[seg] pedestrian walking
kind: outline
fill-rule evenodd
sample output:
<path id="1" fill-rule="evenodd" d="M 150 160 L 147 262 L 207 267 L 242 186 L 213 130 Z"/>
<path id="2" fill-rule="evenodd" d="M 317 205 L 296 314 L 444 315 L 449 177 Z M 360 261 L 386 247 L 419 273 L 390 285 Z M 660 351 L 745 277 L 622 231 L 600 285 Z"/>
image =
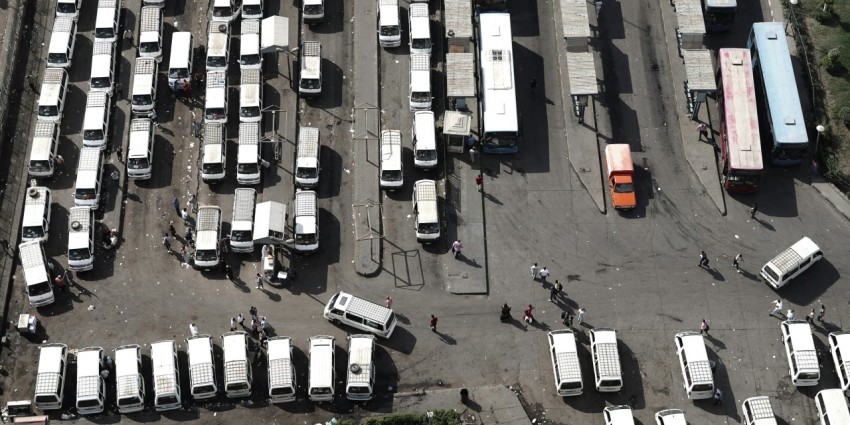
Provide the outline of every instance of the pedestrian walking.
<path id="1" fill-rule="evenodd" d="M 386 299 L 386 307 L 388 308 L 392 308 L 393 301 L 391 297 L 389 296 L 387 296 Z"/>
<path id="2" fill-rule="evenodd" d="M 256 275 L 256 289 L 264 289 L 263 286 L 263 285 L 264 284 L 262 276 L 258 272 Z"/>
<path id="3" fill-rule="evenodd" d="M 130 41 L 132 45 L 133 37 L 134 39 L 132 30 L 128 29 L 126 30 L 125 30 L 123 34 L 123 38 L 126 40 L 130 40 Z"/>
<path id="4" fill-rule="evenodd" d="M 710 329 L 710 328 L 706 320 L 707 319 L 702 319 L 702 321 L 700 325 L 700 334 L 701 334 L 705 333 L 707 336 Z"/>
<path id="5" fill-rule="evenodd" d="M 821 304 L 819 312 L 817 316 L 817 320 L 822 323 L 824 322 L 823 318 L 825 314 L 825 308 L 823 304 Z"/>
<path id="6" fill-rule="evenodd" d="M 176 237 L 176 229 L 175 229 L 173 221 L 170 221 L 169 226 L 169 232 L 172 237 Z"/>
<path id="7" fill-rule="evenodd" d="M 204 78 L 204 74 L 199 71 L 194 73 L 194 81 L 196 86 L 196 90 L 200 91 Z"/>
<path id="8" fill-rule="evenodd" d="M 39 92 L 38 86 L 34 77 L 30 75 L 29 74 L 26 78 L 28 83 L 29 88 L 36 94 L 40 94 L 40 90 Z"/>
<path id="9" fill-rule="evenodd" d="M 225 270 L 225 274 L 228 279 L 228 280 L 233 281 L 234 279 L 233 273 L 232 269 L 228 263 L 223 261 L 224 266 Z"/>
<path id="10" fill-rule="evenodd" d="M 563 285 L 558 281 L 560 280 L 556 280 L 554 286 L 557 291 L 557 295 L 560 299 L 563 295 Z"/>
<path id="11" fill-rule="evenodd" d="M 173 207 L 174 207 L 177 214 L 181 214 L 180 205 L 179 199 L 176 196 L 174 199 L 173 197 L 172 203 Z"/>
<path id="12" fill-rule="evenodd" d="M 753 206 L 750 210 L 750 217 L 751 219 L 755 219 L 755 217 L 758 211 L 758 204 L 757 202 L 753 202 Z"/>
<path id="13" fill-rule="evenodd" d="M 188 227 L 184 235 L 184 237 L 186 241 L 190 246 L 194 246 L 193 232 L 191 227 Z"/>
<path id="14" fill-rule="evenodd" d="M 571 311 L 565 311 L 561 313 L 562 322 L 565 326 L 572 327 L 572 325 L 574 317 Z"/>
<path id="15" fill-rule="evenodd" d="M 258 326 L 258 320 L 255 319 L 257 318 L 252 318 L 250 324 L 250 326 L 252 334 L 257 334 Z"/>
<path id="16" fill-rule="evenodd" d="M 594 4 L 597 18 L 599 18 L 602 6 L 602 0 L 595 0 Z"/>
<path id="17" fill-rule="evenodd" d="M 162 242 L 163 244 L 166 248 L 169 253 L 171 252 L 171 243 L 172 239 L 171 238 L 168 234 L 164 234 L 164 236 Z"/>
<path id="18" fill-rule="evenodd" d="M 65 277 L 65 279 L 69 286 L 74 286 L 75 284 L 72 271 L 68 270 L 66 270 L 64 275 Z"/>
<path id="19" fill-rule="evenodd" d="M 250 314 L 252 318 L 257 319 L 257 308 L 253 306 L 251 306 L 251 308 L 249 310 L 249 314 Z"/>
<path id="20" fill-rule="evenodd" d="M 63 292 L 67 292 L 67 288 L 65 279 L 64 275 L 60 274 L 55 277 L 54 281 L 54 285 L 58 288 Z"/>
<path id="21" fill-rule="evenodd" d="M 190 263 L 190 254 L 188 250 L 186 248 L 184 244 L 181 248 L 181 252 L 183 260 L 183 263 L 188 266 Z"/>
<path id="22" fill-rule="evenodd" d="M 199 121 L 192 121 L 192 125 L 191 125 L 193 137 L 200 139 L 201 137 L 201 125 Z"/>
<path id="23" fill-rule="evenodd" d="M 699 135 L 699 140 L 703 140 L 701 139 L 704 138 L 708 141 L 708 127 L 705 123 L 701 123 L 698 127 Z"/>
<path id="24" fill-rule="evenodd" d="M 722 400 L 723 396 L 722 391 L 718 388 L 716 388 L 716 389 L 713 396 L 714 400 L 714 405 L 718 405 L 722 404 Z"/>
<path id="25" fill-rule="evenodd" d="M 540 271 L 539 273 L 541 280 L 541 281 L 544 286 L 547 282 L 547 279 L 550 273 L 545 265 Z"/>
<path id="26" fill-rule="evenodd" d="M 530 81 L 530 86 L 532 90 L 536 87 L 537 83 L 537 82 L 536 78 L 532 77 Z"/>
<path id="27" fill-rule="evenodd" d="M 430 323 L 430 328 L 432 331 L 433 332 L 437 332 L 437 326 L 438 318 L 432 314 L 431 316 Z"/>
<path id="28" fill-rule="evenodd" d="M 577 320 L 578 324 L 581 325 L 585 322 L 584 321 L 586 311 L 584 308 L 580 308 L 578 309 Z"/>
<path id="29" fill-rule="evenodd" d="M 476 159 L 478 152 L 475 148 L 474 146 L 470 148 L 468 152 L 471 165 L 472 163 L 473 165 L 476 161 Z"/>
<path id="30" fill-rule="evenodd" d="M 550 288 L 550 292 L 549 301 L 552 302 L 553 302 L 554 298 L 556 297 L 558 293 L 557 289 L 554 285 Z"/>
<path id="31" fill-rule="evenodd" d="M 813 308 L 810 313 L 806 316 L 806 321 L 811 324 L 813 325 L 814 324 L 815 316 L 815 309 Z"/>
<path id="32" fill-rule="evenodd" d="M 191 335 L 193 337 L 198 335 L 199 334 L 199 330 L 196 324 L 195 323 L 191 323 L 189 327 Z"/>
<path id="33" fill-rule="evenodd" d="M 709 260 L 705 251 L 701 251 L 700 254 L 700 259 L 698 265 L 699 267 L 703 267 L 708 268 L 709 264 Z"/>
<path id="34" fill-rule="evenodd" d="M 237 325 L 236 318 L 231 318 L 230 321 L 230 331 L 236 331 L 237 327 Z"/>
<path id="35" fill-rule="evenodd" d="M 120 83 L 116 83 L 115 87 L 116 99 L 120 99 L 119 100 L 123 97 L 123 87 L 121 83 L 119 82 Z"/>
<path id="36" fill-rule="evenodd" d="M 244 329 L 245 329 L 244 320 L 245 320 L 243 314 L 241 313 L 239 313 L 236 319 L 237 323 Z"/>
<path id="37" fill-rule="evenodd" d="M 523 320 L 525 320 L 528 324 L 532 324 L 534 320 L 533 313 L 533 307 L 530 303 L 525 310 L 523 316 Z"/>
<path id="38" fill-rule="evenodd" d="M 776 299 L 778 300 L 774 300 L 774 306 L 772 310 L 771 310 L 769 314 L 770 316 L 774 316 L 778 313 L 783 309 L 783 301 L 780 299 Z"/>
<path id="39" fill-rule="evenodd" d="M 64 168 L 64 157 L 62 157 L 62 156 L 58 154 L 54 156 L 54 163 Z"/>
<path id="40" fill-rule="evenodd" d="M 789 321 L 794 319 L 794 310 L 789 308 L 786 314 L 786 320 L 790 320 Z"/>
<path id="41" fill-rule="evenodd" d="M 258 333 L 258 339 L 260 344 L 264 346 L 267 344 L 268 337 L 266 332 L 261 328 Z"/>
<path id="42" fill-rule="evenodd" d="M 183 219 L 185 227 L 190 225 L 189 218 L 189 214 L 187 209 L 183 207 L 182 211 L 180 211 L 181 218 Z"/>
<path id="43" fill-rule="evenodd" d="M 183 85 L 182 89 L 184 94 L 187 96 L 191 96 L 192 92 L 192 88 L 190 83 L 188 79 L 184 79 L 183 81 Z"/>
<path id="44" fill-rule="evenodd" d="M 740 266 L 741 261 L 742 263 L 743 258 L 742 254 L 738 253 L 734 258 L 732 263 L 737 273 L 741 273 Z"/>
<path id="45" fill-rule="evenodd" d="M 260 321 L 260 326 L 261 330 L 266 331 L 268 328 L 268 322 L 265 316 L 263 316 Z"/>
<path id="46" fill-rule="evenodd" d="M 530 268 L 532 280 L 537 280 L 537 278 L 539 270 L 538 263 L 533 263 L 533 264 Z"/>
<path id="47" fill-rule="evenodd" d="M 454 255 L 455 259 L 456 258 L 461 254 L 464 247 L 460 240 L 459 239 L 453 242 L 451 250 Z"/>
<path id="48" fill-rule="evenodd" d="M 477 187 L 477 189 L 480 193 L 482 191 L 483 179 L 483 178 L 482 174 L 478 174 L 475 178 L 474 181 Z"/>

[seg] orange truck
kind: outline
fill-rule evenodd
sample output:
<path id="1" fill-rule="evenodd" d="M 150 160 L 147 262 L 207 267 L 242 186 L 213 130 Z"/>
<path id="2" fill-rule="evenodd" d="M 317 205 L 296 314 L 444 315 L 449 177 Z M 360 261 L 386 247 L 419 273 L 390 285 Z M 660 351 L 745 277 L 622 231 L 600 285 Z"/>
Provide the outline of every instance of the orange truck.
<path id="1" fill-rule="evenodd" d="M 605 149 L 605 153 L 608 176 L 608 181 L 612 203 L 615 209 L 624 210 L 633 209 L 636 205 L 636 198 L 633 180 L 634 172 L 634 168 L 631 157 L 630 148 L 629 144 L 608 144 Z"/>

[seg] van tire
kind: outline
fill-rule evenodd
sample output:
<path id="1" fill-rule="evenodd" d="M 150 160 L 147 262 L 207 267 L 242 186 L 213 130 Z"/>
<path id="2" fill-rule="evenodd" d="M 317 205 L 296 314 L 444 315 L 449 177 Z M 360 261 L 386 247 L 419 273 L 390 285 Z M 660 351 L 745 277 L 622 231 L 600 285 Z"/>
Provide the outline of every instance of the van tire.
<path id="1" fill-rule="evenodd" d="M 39 193 L 37 189 L 33 187 L 30 187 L 27 192 L 29 197 L 33 198 L 37 198 L 39 197 Z"/>

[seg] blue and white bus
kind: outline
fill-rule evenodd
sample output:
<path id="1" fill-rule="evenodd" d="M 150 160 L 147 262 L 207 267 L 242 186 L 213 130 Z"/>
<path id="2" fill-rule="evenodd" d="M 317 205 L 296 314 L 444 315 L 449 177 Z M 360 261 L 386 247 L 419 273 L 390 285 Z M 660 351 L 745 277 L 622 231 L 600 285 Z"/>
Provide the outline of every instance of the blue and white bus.
<path id="1" fill-rule="evenodd" d="M 728 31 L 732 29 L 734 25 L 735 16 L 737 12 L 737 0 L 702 0 L 705 26 L 707 31 Z"/>
<path id="2" fill-rule="evenodd" d="M 517 108 L 513 60 L 512 38 L 510 17 L 509 13 L 481 13 L 479 17 L 480 74 L 482 87 L 483 122 L 482 149 L 484 153 L 517 153 L 520 134 L 519 120 Z"/>
<path id="3" fill-rule="evenodd" d="M 770 132 L 762 132 L 763 136 L 767 134 L 773 137 L 770 141 L 770 159 L 773 164 L 787 166 L 801 164 L 809 142 L 789 50 L 783 24 L 779 22 L 754 23 L 749 36 L 747 47 L 750 49 L 756 80 L 757 92 L 763 101 L 766 114 L 761 121 L 768 123 Z"/>

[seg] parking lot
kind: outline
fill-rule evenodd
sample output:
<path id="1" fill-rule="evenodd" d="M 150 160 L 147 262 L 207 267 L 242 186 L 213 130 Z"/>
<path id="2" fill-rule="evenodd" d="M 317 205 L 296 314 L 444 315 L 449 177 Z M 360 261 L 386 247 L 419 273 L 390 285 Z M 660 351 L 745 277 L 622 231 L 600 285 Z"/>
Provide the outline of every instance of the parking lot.
<path id="1" fill-rule="evenodd" d="M 222 236 L 230 232 L 239 130 L 239 19 L 234 21 L 228 70 L 227 176 L 214 185 L 201 181 L 202 138 L 193 135 L 193 123 L 204 124 L 203 84 L 188 96 L 171 92 L 166 78 L 172 34 L 181 30 L 194 34 L 194 68 L 203 72 L 211 6 L 206 1 L 170 1 L 164 9 L 163 60 L 159 65 L 153 174 L 151 180 L 129 180 L 119 154 L 127 152 L 133 76 L 141 0 L 124 1 L 121 34 L 130 29 L 134 41 L 119 37 L 116 74 L 124 92 L 113 96 L 110 140 L 104 154 L 104 204 L 95 217 L 119 235 L 116 249 L 97 249 L 94 270 L 73 275 L 77 285 L 55 292 L 56 302 L 38 309 L 29 307 L 20 266 L 12 283 L 8 320 L 29 312 L 43 323 L 37 337 L 10 332 L 1 356 L 3 401 L 33 398 L 38 347 L 43 342 L 65 343 L 73 350 L 99 345 L 109 353 L 125 343 L 143 346 L 147 409 L 127 416 L 115 413 L 115 381 L 108 378 L 107 414 L 89 417 L 92 422 L 176 421 L 289 423 L 365 416 L 397 410 L 399 394 L 448 388 L 469 388 L 475 400 L 476 388 L 500 383 L 517 391 L 529 418 L 552 424 L 601 423 L 604 406 L 630 404 L 639 424 L 653 424 L 655 412 L 668 408 L 684 409 L 690 423 L 742 423 L 741 400 L 758 395 L 769 396 L 780 424 L 814 424 L 817 416 L 813 399 L 818 390 L 838 387 L 826 337 L 850 319 L 845 303 L 849 288 L 840 278 L 846 267 L 848 221 L 810 186 L 806 168 L 767 168 L 761 191 L 755 196 L 723 195 L 727 214 L 721 214 L 686 160 L 681 141 L 692 134 L 681 134 L 681 82 L 670 63 L 678 59 L 667 2 L 644 4 L 606 2 L 594 48 L 600 52 L 605 89 L 593 108 L 599 139 L 631 144 L 636 163 L 638 208 L 633 214 L 599 213 L 563 140 L 579 123 L 562 100 L 562 80 L 556 59 L 564 47 L 554 2 L 511 2 L 515 76 L 523 133 L 520 153 L 511 156 L 485 155 L 474 165 L 464 155 L 440 153 L 440 166 L 431 172 L 415 169 L 410 139 L 413 115 L 409 107 L 408 2 L 400 4 L 402 46 L 376 49 L 380 129 L 402 131 L 405 185 L 395 192 L 373 190 L 381 204 L 381 263 L 377 276 L 358 275 L 356 246 L 363 234 L 356 227 L 356 167 L 368 166 L 355 149 L 356 86 L 374 75 L 355 74 L 357 24 L 377 20 L 349 1 L 325 0 L 326 22 L 311 26 L 301 23 L 299 3 L 267 1 L 264 15 L 288 17 L 290 49 L 312 40 L 322 43 L 322 96 L 309 100 L 297 95 L 298 51 L 265 54 L 261 156 L 270 163 L 256 188 L 259 202 L 293 203 L 296 138 L 300 127 L 318 127 L 321 137 L 319 200 L 320 249 L 313 255 L 280 256 L 280 264 L 295 271 L 295 281 L 256 288 L 255 276 L 263 271 L 259 246 L 251 254 L 223 253 L 236 276 L 231 282 L 221 270 L 198 271 L 164 248 L 161 240 L 172 222 L 178 235 L 171 246 L 179 251 L 186 227 L 171 201 L 176 198 L 180 209 L 214 204 L 222 209 Z M 222 373 L 221 335 L 230 330 L 230 319 L 254 306 L 269 321 L 273 335 L 293 337 L 298 392 L 295 403 L 269 404 L 265 356 L 254 358 L 254 386 L 251 397 L 197 402 L 190 399 L 185 338 L 192 323 L 214 339 L 218 376 Z M 53 193 L 50 235 L 44 249 L 58 273 L 67 268 L 68 214 L 73 204 L 74 176 L 80 153 L 97 3 L 83 3 L 58 149 L 65 161 L 55 178 L 42 181 Z M 375 397 L 368 402 L 352 403 L 343 394 L 350 328 L 329 323 L 321 316 L 325 303 L 340 290 L 380 303 L 391 296 L 399 324 L 391 338 L 377 340 Z M 778 317 L 766 316 L 778 297 L 802 319 L 812 308 L 826 307 L 825 323 L 813 326 L 822 374 L 818 386 L 794 388 L 789 377 Z M 703 318 L 712 325 L 706 340 L 709 358 L 716 361 L 715 382 L 724 393 L 723 404 L 686 399 L 673 337 L 677 332 L 698 330 Z M 562 328 L 561 311 L 586 308 L 585 325 L 578 326 L 584 390 L 579 397 L 558 397 L 554 385 L 546 332 Z M 162 340 L 176 340 L 184 408 L 160 414 L 153 410 L 149 344 Z M 759 267 L 804 235 L 814 239 L 826 257 L 792 284 L 777 291 L 758 281 Z M 616 328 L 624 378 L 623 391 L 605 395 L 593 390 L 587 332 L 596 327 Z M 307 396 L 308 337 L 327 334 L 336 338 L 337 395 L 332 403 L 312 403 Z M 418 244 L 413 228 L 412 183 L 422 178 L 438 181 L 445 235 L 436 245 Z M 476 261 L 455 260 L 448 250 L 472 203 L 482 203 L 485 235 L 464 244 L 483 253 Z M 445 108 L 441 7 L 431 3 L 433 111 L 440 116 Z M 748 22 L 761 19 L 771 6 L 741 10 L 736 31 L 706 41 L 725 46 L 743 44 Z M 566 299 L 550 303 L 548 286 L 529 278 L 529 267 L 536 262 L 564 284 Z M 487 293 L 453 296 L 447 283 L 459 275 L 486 281 Z M 36 8 L 37 36 L 46 47 L 54 17 L 52 7 Z M 50 413 L 57 418 L 74 404 L 76 365 L 70 365 L 63 408 Z M 513 305 L 513 322 L 501 323 L 497 318 L 502 303 Z M 534 304 L 536 323 L 528 325 L 519 318 L 525 305 Z M 43 69 L 47 49 L 29 58 L 28 69 Z M 484 171 L 484 194 L 477 193 L 471 179 Z M 731 258 L 743 253 L 742 273 L 735 273 Z M 708 252 L 709 268 L 698 268 L 699 251 Z M 275 159 L 274 134 L 283 142 L 279 161 Z M 760 203 L 756 220 L 748 215 L 753 199 Z M 429 327 L 431 314 L 440 319 L 435 333 Z"/>

